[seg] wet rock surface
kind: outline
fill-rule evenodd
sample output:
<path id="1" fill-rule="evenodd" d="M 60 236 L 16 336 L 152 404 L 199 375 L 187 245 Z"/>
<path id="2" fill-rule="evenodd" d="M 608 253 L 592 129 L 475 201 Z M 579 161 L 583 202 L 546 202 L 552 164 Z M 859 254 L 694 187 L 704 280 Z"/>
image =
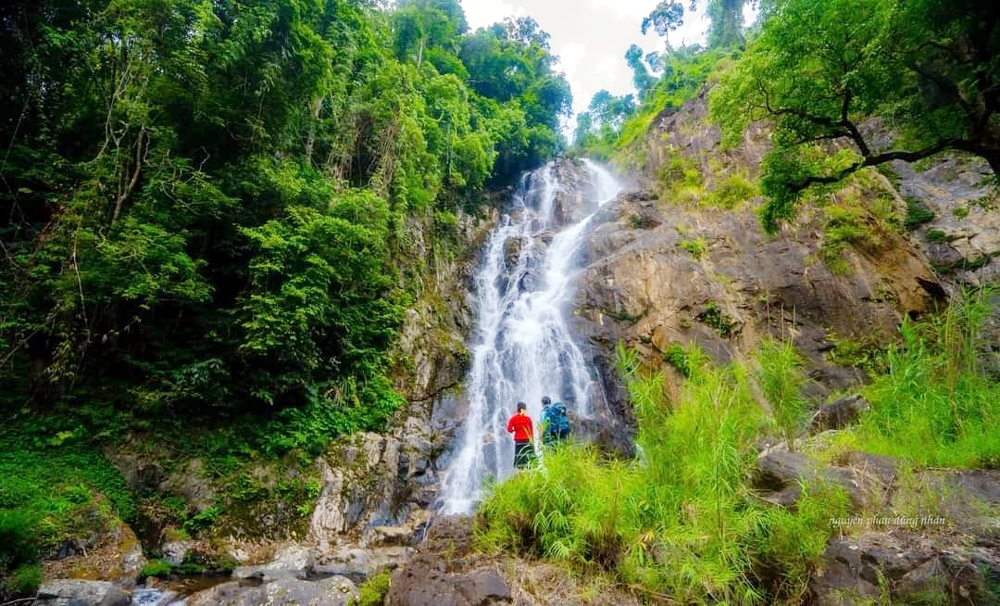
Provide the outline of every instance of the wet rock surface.
<path id="1" fill-rule="evenodd" d="M 187 606 L 347 606 L 359 600 L 359 593 L 354 583 L 343 577 L 336 576 L 313 582 L 294 578 L 285 578 L 257 586 L 250 586 L 237 582 L 225 583 L 190 596 L 187 601 Z"/>
<path id="2" fill-rule="evenodd" d="M 414 545 L 430 517 L 426 509 L 436 497 L 439 482 L 437 456 L 444 447 L 441 436 L 431 434 L 428 407 L 416 404 L 410 408 L 411 414 L 391 434 L 359 433 L 337 447 L 320 462 L 322 486 L 321 493 L 311 518 L 308 539 L 319 545 L 321 551 L 328 551 L 332 546 L 353 541 L 363 546 Z"/>
<path id="3" fill-rule="evenodd" d="M 44 583 L 39 587 L 35 603 L 39 606 L 129 606 L 132 602 L 130 594 L 124 591 L 111 582 L 76 579 L 55 579 Z"/>
<path id="4" fill-rule="evenodd" d="M 277 550 L 275 557 L 270 563 L 253 566 L 240 566 L 233 570 L 232 576 L 237 579 L 258 579 L 266 583 L 277 579 L 292 578 L 303 579 L 307 577 L 313 565 L 316 555 L 314 551 L 301 545 L 292 544 Z"/>
<path id="5" fill-rule="evenodd" d="M 392 576 L 391 587 L 385 603 L 391 606 L 492 606 L 512 603 L 511 591 L 507 583 L 497 570 L 487 567 L 470 554 L 473 520 L 468 516 L 444 516 L 435 520 L 429 530 L 426 538 L 410 561 L 397 569 Z"/>

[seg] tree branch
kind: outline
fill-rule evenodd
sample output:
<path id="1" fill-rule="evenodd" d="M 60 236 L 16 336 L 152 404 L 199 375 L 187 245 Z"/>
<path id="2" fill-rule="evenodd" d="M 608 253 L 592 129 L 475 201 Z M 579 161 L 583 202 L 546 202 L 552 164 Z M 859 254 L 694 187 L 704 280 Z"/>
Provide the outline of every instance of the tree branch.
<path id="1" fill-rule="evenodd" d="M 112 218 L 111 223 L 112 227 L 118 221 L 123 204 L 130 195 L 138 182 L 144 158 L 144 138 L 148 139 L 146 132 L 145 125 L 140 130 L 136 143 L 136 150 L 135 167 L 130 181 L 122 193 L 118 196 Z"/>
<path id="2" fill-rule="evenodd" d="M 902 160 L 908 162 L 912 162 L 935 155 L 949 148 L 960 149 L 971 151 L 970 147 L 977 147 L 970 142 L 952 139 L 939 142 L 929 147 L 915 151 L 895 151 L 885 152 L 874 156 L 870 155 L 832 175 L 820 176 L 808 176 L 797 182 L 787 185 L 792 192 L 799 192 L 812 185 L 836 183 L 863 168 L 878 165 L 895 160 Z"/>

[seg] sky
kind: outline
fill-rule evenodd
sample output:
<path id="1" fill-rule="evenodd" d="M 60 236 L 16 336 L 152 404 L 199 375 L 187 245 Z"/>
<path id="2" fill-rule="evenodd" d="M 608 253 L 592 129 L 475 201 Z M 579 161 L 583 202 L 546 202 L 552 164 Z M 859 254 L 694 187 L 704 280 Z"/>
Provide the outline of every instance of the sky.
<path id="1" fill-rule="evenodd" d="M 531 15 L 550 36 L 551 49 L 561 60 L 556 69 L 563 71 L 572 88 L 574 113 L 585 111 L 594 93 L 606 89 L 617 96 L 635 91 L 632 82 L 632 71 L 625 62 L 624 55 L 631 44 L 638 44 L 645 53 L 664 50 L 663 40 L 651 30 L 645 37 L 641 33 L 641 22 L 658 4 L 660 0 L 460 0 L 470 27 L 474 30 L 502 20 L 508 16 Z M 691 13 L 689 3 L 685 0 L 684 25 L 670 34 L 671 45 L 675 47 L 685 44 L 704 43 L 708 22 L 702 11 Z M 565 127 L 569 136 L 575 124 L 575 117 Z"/>

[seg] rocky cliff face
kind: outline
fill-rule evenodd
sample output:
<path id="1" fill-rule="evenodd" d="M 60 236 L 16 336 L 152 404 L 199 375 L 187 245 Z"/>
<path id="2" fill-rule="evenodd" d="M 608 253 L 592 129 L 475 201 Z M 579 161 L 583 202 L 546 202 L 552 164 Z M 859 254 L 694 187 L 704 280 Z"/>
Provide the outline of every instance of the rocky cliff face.
<path id="1" fill-rule="evenodd" d="M 838 340 L 890 342 L 904 316 L 916 317 L 932 309 L 959 283 L 986 280 L 997 271 L 990 259 L 1000 253 L 997 221 L 983 163 L 959 156 L 921 167 L 899 162 L 882 174 L 873 171 L 818 200 L 804 204 L 798 220 L 773 237 L 764 234 L 753 208 L 757 193 L 753 183 L 768 147 L 766 132 L 752 128 L 741 146 L 722 150 L 719 129 L 708 122 L 704 93 L 676 113 L 660 115 L 652 130 L 631 188 L 597 215 L 588 238 L 576 309 L 576 329 L 605 351 L 619 340 L 643 353 L 647 363 L 670 370 L 663 357 L 672 346 L 695 343 L 720 363 L 752 351 L 761 337 L 790 338 L 809 359 L 813 393 L 821 395 L 864 379 L 862 370 L 834 365 L 828 355 Z M 836 221 L 850 220 L 864 236 L 840 239 Z"/>

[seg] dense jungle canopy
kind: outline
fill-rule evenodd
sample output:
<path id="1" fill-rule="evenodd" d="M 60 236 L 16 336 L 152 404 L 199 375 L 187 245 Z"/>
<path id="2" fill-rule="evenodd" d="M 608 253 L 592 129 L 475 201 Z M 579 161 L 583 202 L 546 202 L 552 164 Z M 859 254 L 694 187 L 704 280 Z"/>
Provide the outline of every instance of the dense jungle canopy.
<path id="1" fill-rule="evenodd" d="M 362 417 L 383 418 L 397 399 L 384 377 L 389 350 L 406 304 L 420 288 L 421 259 L 402 254 L 419 217 L 434 221 L 446 243 L 458 209 L 477 207 L 486 184 L 503 184 L 557 153 L 565 145 L 557 126 L 570 109 L 570 86 L 555 70 L 547 35 L 527 16 L 471 32 L 457 0 L 407 0 L 390 9 L 368 0 L 266 0 L 253 2 L 193 0 L 6 2 L 0 10 L 0 95 L 7 109 L 0 120 L 3 155 L 0 165 L 0 285 L 0 392 L 12 408 L 66 406 L 74 413 L 107 406 L 136 415 L 210 407 L 225 412 L 279 409 L 333 396 L 347 404 L 365 401 Z"/>

